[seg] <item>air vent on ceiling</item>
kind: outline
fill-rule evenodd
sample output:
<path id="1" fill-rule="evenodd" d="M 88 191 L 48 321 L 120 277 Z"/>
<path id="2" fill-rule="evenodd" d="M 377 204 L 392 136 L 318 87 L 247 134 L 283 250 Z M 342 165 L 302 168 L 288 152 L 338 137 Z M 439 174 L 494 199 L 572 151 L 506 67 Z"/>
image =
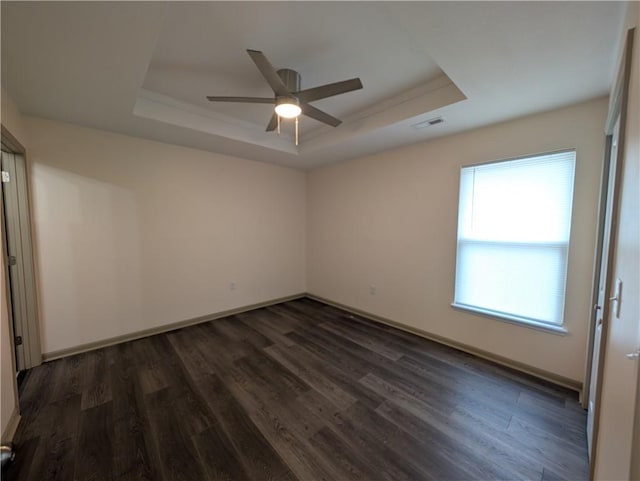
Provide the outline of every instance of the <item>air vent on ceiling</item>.
<path id="1" fill-rule="evenodd" d="M 412 127 L 418 130 L 426 128 L 435 125 L 439 124 L 444 122 L 444 119 L 441 117 L 437 117 L 428 120 L 417 123 L 412 125 Z"/>

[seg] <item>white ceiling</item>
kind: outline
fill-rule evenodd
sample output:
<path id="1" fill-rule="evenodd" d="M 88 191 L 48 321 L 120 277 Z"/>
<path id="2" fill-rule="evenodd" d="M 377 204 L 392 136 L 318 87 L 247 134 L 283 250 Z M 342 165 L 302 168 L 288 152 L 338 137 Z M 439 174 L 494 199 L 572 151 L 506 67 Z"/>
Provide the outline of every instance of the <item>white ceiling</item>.
<path id="1" fill-rule="evenodd" d="M 624 11 L 624 2 L 92 2 L 1 2 L 2 83 L 23 113 L 283 165 L 306 168 L 339 161 L 605 95 L 609 90 Z M 304 117 L 300 120 L 301 146 L 294 147 L 291 124 L 285 124 L 281 136 L 263 131 L 273 111 L 269 105 L 209 103 L 205 95 L 272 96 L 272 92 L 247 54 L 246 48 L 262 50 L 276 68 L 292 68 L 302 75 L 302 89 L 360 76 L 364 89 L 312 103 L 344 121 L 337 129 Z M 442 115 L 445 123 L 418 130 L 411 125 Z"/>

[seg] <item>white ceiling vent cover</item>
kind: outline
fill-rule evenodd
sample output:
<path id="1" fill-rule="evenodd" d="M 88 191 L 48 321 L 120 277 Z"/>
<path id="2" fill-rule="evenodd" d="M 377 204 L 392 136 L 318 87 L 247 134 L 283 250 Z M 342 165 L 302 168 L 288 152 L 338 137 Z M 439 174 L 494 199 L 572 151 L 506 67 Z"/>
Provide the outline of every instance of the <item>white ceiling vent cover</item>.
<path id="1" fill-rule="evenodd" d="M 442 123 L 445 121 L 442 117 L 438 117 L 417 123 L 411 126 L 417 130 L 419 130 L 424 129 L 428 127 Z"/>

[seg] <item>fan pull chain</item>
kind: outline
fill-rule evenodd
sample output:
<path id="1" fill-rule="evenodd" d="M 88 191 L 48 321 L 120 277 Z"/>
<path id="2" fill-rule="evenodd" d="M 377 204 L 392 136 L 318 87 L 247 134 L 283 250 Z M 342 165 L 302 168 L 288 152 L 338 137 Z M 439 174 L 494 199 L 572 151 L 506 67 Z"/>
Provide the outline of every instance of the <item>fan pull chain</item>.
<path id="1" fill-rule="evenodd" d="M 281 116 L 277 115 L 277 135 L 281 134 L 280 133 L 280 117 Z"/>
<path id="2" fill-rule="evenodd" d="M 295 120 L 295 145 L 297 146 L 299 145 L 298 138 L 299 129 L 298 128 L 298 117 L 296 117 Z"/>

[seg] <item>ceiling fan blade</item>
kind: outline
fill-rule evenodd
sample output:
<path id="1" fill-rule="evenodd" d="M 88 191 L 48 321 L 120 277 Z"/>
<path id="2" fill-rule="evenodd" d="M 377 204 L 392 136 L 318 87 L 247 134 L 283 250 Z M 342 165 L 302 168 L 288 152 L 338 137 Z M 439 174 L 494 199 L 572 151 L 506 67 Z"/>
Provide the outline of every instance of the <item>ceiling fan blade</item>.
<path id="1" fill-rule="evenodd" d="M 207 100 L 215 102 L 232 102 L 251 103 L 270 104 L 274 104 L 276 101 L 272 98 L 245 97 L 239 97 L 217 96 L 207 96 Z"/>
<path id="2" fill-rule="evenodd" d="M 271 64 L 263 53 L 259 51 L 248 49 L 247 52 L 254 62 L 277 96 L 289 96 L 291 94 L 273 66 Z"/>
<path id="3" fill-rule="evenodd" d="M 277 126 L 277 116 L 274 112 L 267 126 L 266 131 L 267 132 L 269 132 L 275 130 Z"/>
<path id="4" fill-rule="evenodd" d="M 355 78 L 353 79 L 347 80 L 303 90 L 294 94 L 302 102 L 308 102 L 325 98 L 364 88 L 359 78 Z"/>
<path id="5" fill-rule="evenodd" d="M 336 127 L 342 123 L 342 121 L 312 106 L 308 104 L 301 104 L 302 113 L 309 117 L 334 127 Z"/>

